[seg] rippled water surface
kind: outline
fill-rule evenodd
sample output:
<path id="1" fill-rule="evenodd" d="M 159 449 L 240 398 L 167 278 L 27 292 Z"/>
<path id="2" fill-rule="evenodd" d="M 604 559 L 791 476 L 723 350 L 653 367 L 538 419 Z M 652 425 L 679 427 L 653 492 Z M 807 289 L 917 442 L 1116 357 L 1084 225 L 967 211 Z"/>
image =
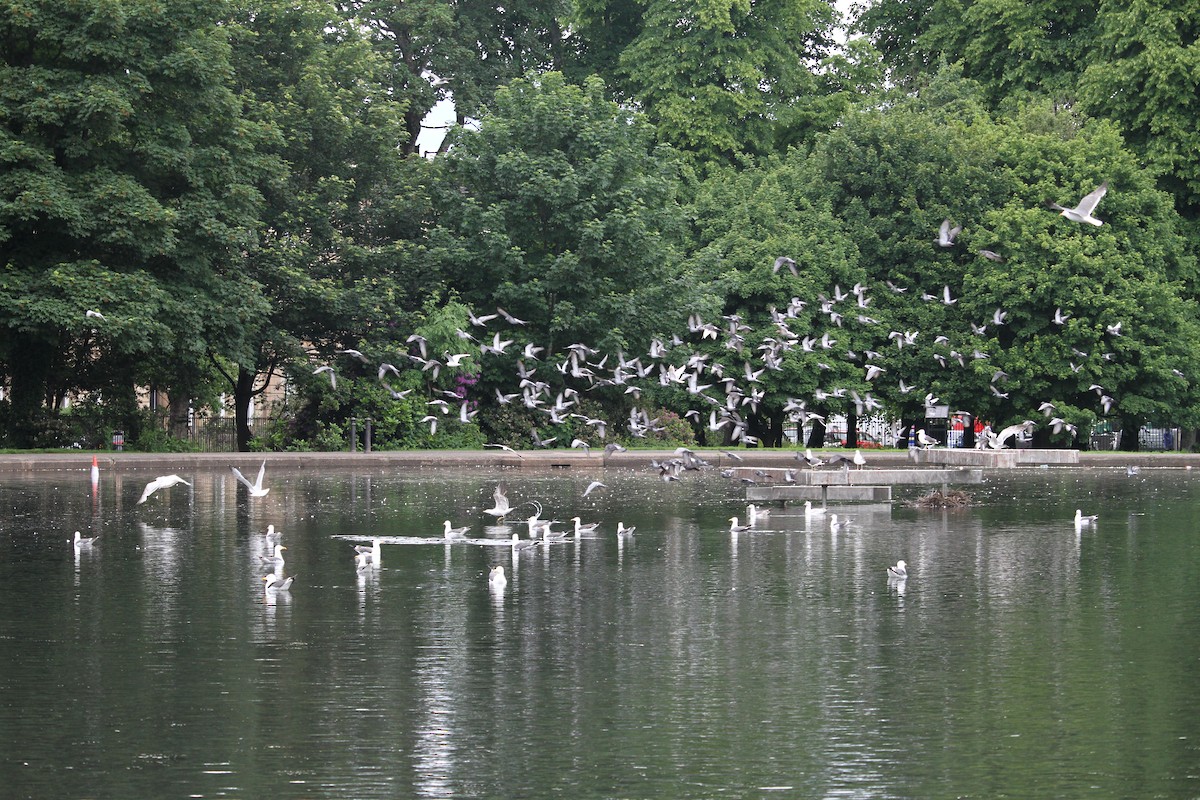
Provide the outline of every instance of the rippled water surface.
<path id="1" fill-rule="evenodd" d="M 1119 470 L 1044 470 L 990 475 L 967 509 L 943 512 L 880 504 L 848 508 L 852 529 L 836 535 L 801 509 L 777 509 L 757 531 L 730 536 L 727 519 L 745 513 L 740 487 L 709 473 L 669 485 L 638 473 L 268 471 L 269 496 L 252 500 L 223 472 L 184 473 L 195 487 L 177 486 L 135 506 L 146 476 L 105 474 L 94 498 L 86 472 L 6 478 L 0 485 L 0 782 L 4 797 L 665 797 L 1200 797 L 1200 495 L 1192 472 L 1146 469 L 1132 479 Z M 602 537 L 516 551 L 507 545 L 384 543 L 382 569 L 359 575 L 352 546 L 373 537 L 439 537 L 444 519 L 473 526 L 469 536 L 499 542 L 526 527 L 493 525 L 480 513 L 500 479 L 515 503 L 537 500 L 548 517 L 601 522 Z M 289 595 L 264 593 L 263 532 L 270 523 L 283 530 L 287 573 L 298 576 Z M 509 573 L 503 594 L 489 591 L 486 574 L 497 563 Z M 884 566 L 906 559 L 911 578 L 889 585 Z M 1101 519 L 1077 535 L 1070 519 L 1078 506 Z M 69 540 L 76 529 L 102 538 L 77 555 Z M 582 499 L 584 486 L 598 476 L 609 486 Z M 634 537 L 618 541 L 616 522 L 638 526 Z"/>

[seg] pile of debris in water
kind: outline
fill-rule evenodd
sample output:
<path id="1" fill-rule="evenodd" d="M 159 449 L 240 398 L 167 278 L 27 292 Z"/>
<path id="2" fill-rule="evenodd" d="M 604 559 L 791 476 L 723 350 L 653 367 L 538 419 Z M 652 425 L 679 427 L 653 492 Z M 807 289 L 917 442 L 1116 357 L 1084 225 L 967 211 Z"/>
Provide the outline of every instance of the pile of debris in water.
<path id="1" fill-rule="evenodd" d="M 966 492 L 955 489 L 944 491 L 936 490 L 908 502 L 909 507 L 926 508 L 959 508 L 969 506 L 971 502 L 971 498 Z"/>

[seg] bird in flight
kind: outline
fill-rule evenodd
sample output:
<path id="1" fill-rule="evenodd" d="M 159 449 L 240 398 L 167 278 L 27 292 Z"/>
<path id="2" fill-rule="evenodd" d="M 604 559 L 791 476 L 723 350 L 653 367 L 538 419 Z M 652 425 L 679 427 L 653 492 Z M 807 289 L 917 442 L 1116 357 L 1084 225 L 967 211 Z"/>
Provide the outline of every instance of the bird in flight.
<path id="1" fill-rule="evenodd" d="M 961 225 L 951 227 L 951 220 L 947 218 L 942 221 L 936 241 L 938 245 L 944 248 L 953 247 L 956 236 L 963 230 Z"/>
<path id="2" fill-rule="evenodd" d="M 262 487 L 265 473 L 265 460 L 263 460 L 254 483 L 251 483 L 241 472 L 237 467 L 231 466 L 231 470 L 238 481 L 246 487 L 252 497 L 261 497 L 266 496 L 271 489 Z"/>
<path id="3" fill-rule="evenodd" d="M 1082 222 L 1096 226 L 1100 226 L 1104 223 L 1093 216 L 1093 212 L 1108 190 L 1107 180 L 1081 199 L 1076 207 L 1068 208 L 1051 201 L 1047 201 L 1047 205 L 1052 209 L 1059 211 L 1061 216 L 1076 222 Z"/>
<path id="4" fill-rule="evenodd" d="M 141 496 L 137 502 L 138 505 L 146 502 L 148 498 L 158 490 L 170 487 L 181 483 L 188 486 L 192 485 L 176 474 L 170 474 L 172 475 L 160 476 L 147 484 Z"/>

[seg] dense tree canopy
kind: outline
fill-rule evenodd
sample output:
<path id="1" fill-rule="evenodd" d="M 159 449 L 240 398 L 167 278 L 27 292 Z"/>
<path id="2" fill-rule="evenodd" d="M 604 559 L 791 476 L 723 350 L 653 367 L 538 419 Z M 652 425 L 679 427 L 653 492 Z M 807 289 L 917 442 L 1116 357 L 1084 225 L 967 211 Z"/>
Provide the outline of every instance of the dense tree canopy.
<path id="1" fill-rule="evenodd" d="M 1003 423 L 1032 417 L 1045 402 L 1082 433 L 1102 418 L 1130 431 L 1147 422 L 1198 426 L 1196 260 L 1200 220 L 1200 154 L 1193 117 L 1200 75 L 1196 16 L 1165 0 L 1084 4 L 1062 0 L 869 0 L 857 25 L 868 36 L 839 45 L 828 0 L 669 3 L 656 0 L 535 0 L 503 8 L 462 2 L 139 0 L 121 3 L 18 0 L 0 11 L 0 431 L 5 445 L 77 442 L 83 416 L 137 433 L 136 387 L 165 389 L 177 413 L 232 395 L 240 447 L 341 447 L 350 417 L 372 417 L 382 446 L 477 445 L 486 435 L 515 444 L 553 435 L 562 445 L 610 426 L 615 436 L 778 444 L 786 419 L 874 414 L 920 420 L 932 398 Z M 429 109 L 453 97 L 459 124 L 432 161 L 414 154 Z M 277 430 L 250 431 L 248 405 L 271 377 L 290 385 Z M 1057 214 L 1103 184 L 1096 227 Z M 1065 444 L 1075 437 L 1062 426 L 1038 436 Z"/>
<path id="2" fill-rule="evenodd" d="M 230 52 L 221 2 L 169 1 L 155 4 L 28 2 L 7 6 L 0 21 L 0 158 L 5 166 L 0 176 L 0 355 L 11 390 L 10 438 L 19 445 L 35 441 L 39 407 L 55 405 L 65 391 L 85 388 L 132 400 L 133 382 L 156 383 L 186 393 L 199 390 L 211 354 L 234 356 L 243 351 L 242 327 L 263 310 L 257 285 L 237 268 L 239 254 L 255 242 L 261 198 L 258 187 L 271 162 L 258 148 L 269 133 L 245 116 L 229 84 Z"/>

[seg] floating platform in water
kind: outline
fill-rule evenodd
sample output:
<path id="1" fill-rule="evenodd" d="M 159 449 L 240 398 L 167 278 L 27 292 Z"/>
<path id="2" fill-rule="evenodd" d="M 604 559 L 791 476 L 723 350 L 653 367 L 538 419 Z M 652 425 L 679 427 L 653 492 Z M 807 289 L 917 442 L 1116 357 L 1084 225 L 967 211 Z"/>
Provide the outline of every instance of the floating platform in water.
<path id="1" fill-rule="evenodd" d="M 903 469 L 794 470 L 795 483 L 756 485 L 748 486 L 746 496 L 747 502 L 760 502 L 835 501 L 887 502 L 891 500 L 891 486 L 896 485 L 937 485 L 946 486 L 953 483 L 977 484 L 982 482 L 982 469 L 947 468 L 943 469 L 924 469 L 907 468 Z M 743 468 L 738 470 L 739 477 L 752 477 L 757 472 L 765 472 L 768 476 L 781 478 L 786 471 L 781 469 L 753 470 Z"/>
<path id="2" fill-rule="evenodd" d="M 1079 451 L 1071 449 L 1046 449 L 1008 448 L 1000 450 L 988 449 L 969 449 L 936 447 L 929 449 L 910 449 L 910 460 L 919 465 L 950 466 L 992 468 L 1011 468 L 1047 465 L 1069 466 L 1079 464 Z"/>

